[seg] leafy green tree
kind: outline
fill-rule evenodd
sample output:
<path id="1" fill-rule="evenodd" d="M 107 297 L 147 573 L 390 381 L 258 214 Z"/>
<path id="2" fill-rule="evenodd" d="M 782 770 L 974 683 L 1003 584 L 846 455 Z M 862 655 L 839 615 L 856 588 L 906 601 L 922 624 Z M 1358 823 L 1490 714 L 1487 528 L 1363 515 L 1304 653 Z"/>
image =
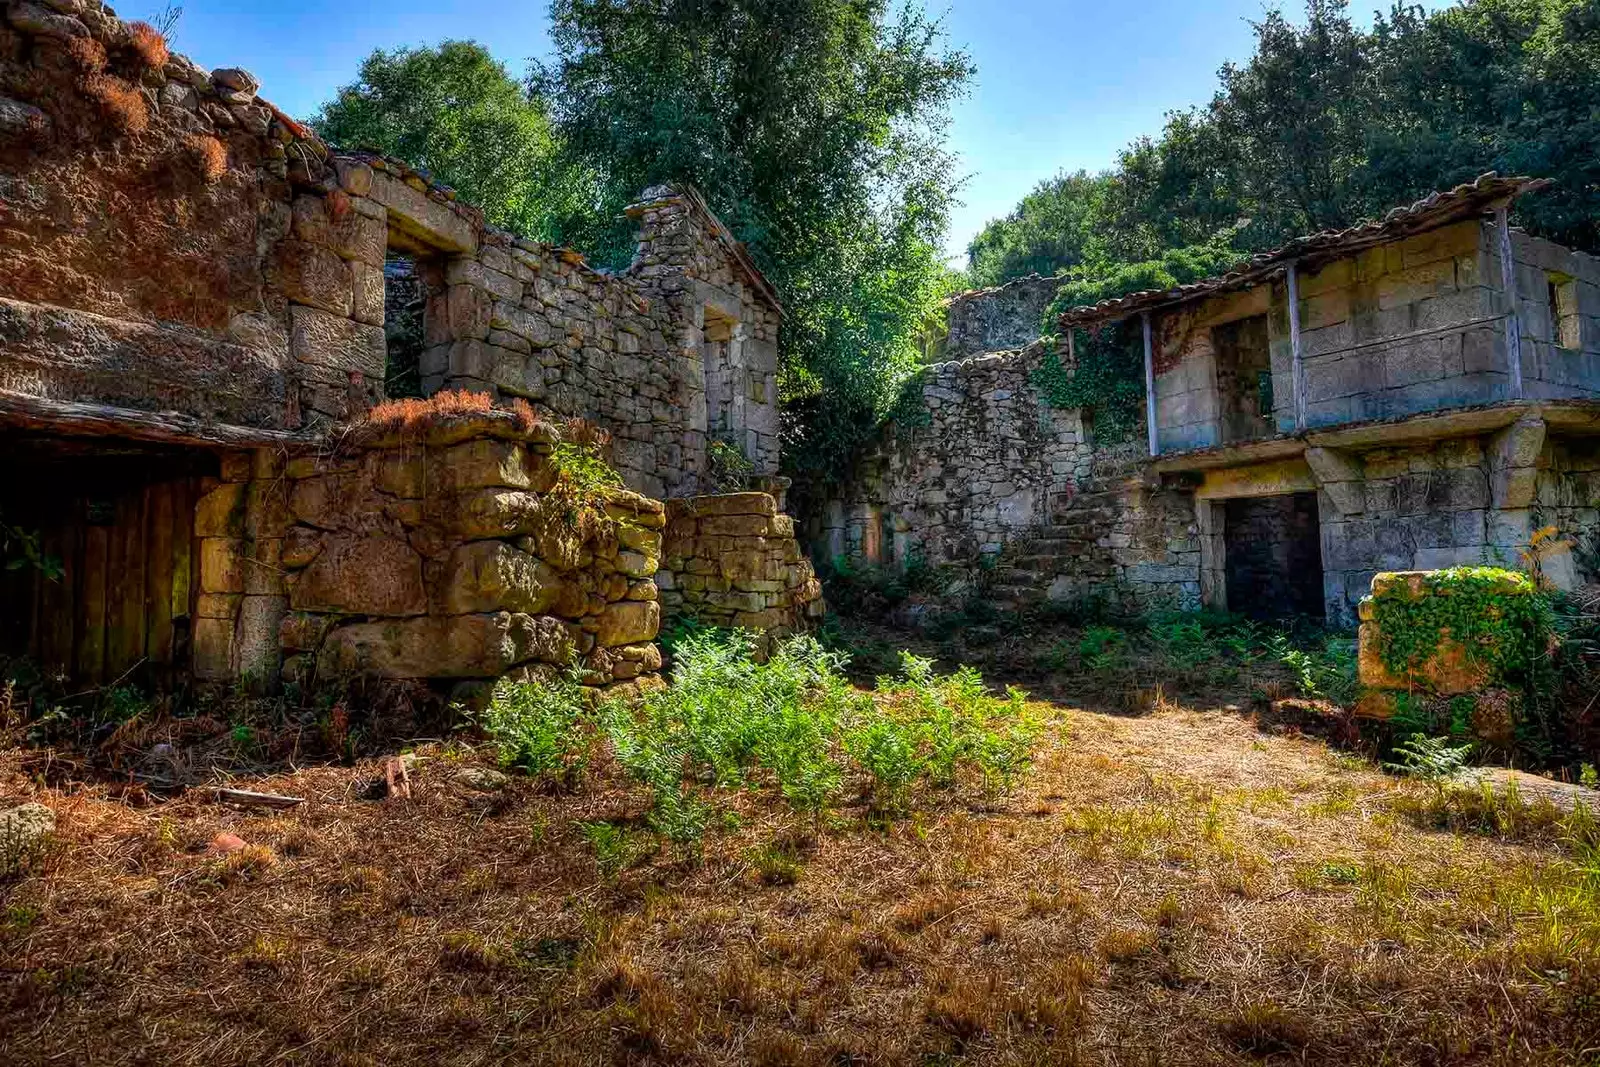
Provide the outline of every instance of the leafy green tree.
<path id="1" fill-rule="evenodd" d="M 1093 175 L 1080 171 L 1062 174 L 1038 185 L 1009 216 L 991 223 L 968 245 L 969 276 L 973 286 L 1001 285 L 1007 280 L 1035 273 L 1048 276 L 1080 265 L 1103 262 L 1106 256 L 1107 188 L 1114 179 L 1108 174 Z"/>
<path id="2" fill-rule="evenodd" d="M 363 62 L 358 81 L 344 87 L 311 120 L 312 127 L 327 141 L 347 149 L 368 148 L 399 158 L 455 188 L 464 199 L 481 207 L 490 223 L 530 238 L 550 239 L 558 236 L 557 225 L 582 212 L 586 203 L 583 176 L 568 165 L 542 102 L 531 96 L 482 45 L 469 41 L 446 41 L 435 47 L 375 51 Z"/>
<path id="3" fill-rule="evenodd" d="M 942 29 L 915 4 L 892 5 L 886 0 L 553 0 L 555 59 L 532 70 L 534 90 L 547 100 L 576 163 L 597 177 L 599 210 L 576 220 L 570 230 L 576 245 L 620 265 L 632 252 L 630 228 L 616 221 L 623 206 L 649 185 L 664 181 L 690 181 L 749 250 L 785 300 L 787 315 L 782 337 L 788 458 L 795 469 L 816 476 L 836 471 L 897 399 L 899 387 L 917 363 L 919 331 L 948 284 L 940 250 L 956 181 L 944 134 L 949 104 L 963 89 L 973 69 L 965 55 L 944 46 Z"/>

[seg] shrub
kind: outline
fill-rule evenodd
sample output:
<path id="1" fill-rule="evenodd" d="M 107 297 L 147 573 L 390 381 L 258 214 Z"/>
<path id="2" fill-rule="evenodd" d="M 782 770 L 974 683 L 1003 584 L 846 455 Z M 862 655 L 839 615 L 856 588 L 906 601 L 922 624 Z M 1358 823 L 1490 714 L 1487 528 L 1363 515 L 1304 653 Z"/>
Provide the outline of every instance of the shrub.
<path id="1" fill-rule="evenodd" d="M 88 75 L 98 74 L 104 70 L 107 64 L 107 55 L 103 46 L 92 37 L 74 37 L 69 40 L 66 50 L 69 58 L 81 71 Z"/>
<path id="2" fill-rule="evenodd" d="M 167 62 L 170 53 L 166 40 L 159 30 L 148 23 L 141 21 L 134 21 L 127 26 L 130 32 L 130 47 L 135 60 L 139 67 L 147 70 L 161 68 Z"/>
<path id="3" fill-rule="evenodd" d="M 144 96 L 134 87 L 116 77 L 96 73 L 87 80 L 85 88 L 88 95 L 96 101 L 107 120 L 120 135 L 136 135 L 142 133 L 148 128 L 149 112 Z"/>
<path id="4" fill-rule="evenodd" d="M 185 140 L 185 148 L 205 182 L 211 184 L 220 179 L 227 171 L 228 161 L 226 149 L 218 139 L 209 135 L 191 134 Z"/>
<path id="5" fill-rule="evenodd" d="M 495 745 L 500 764 L 534 777 L 546 776 L 564 785 L 573 785 L 590 759 L 590 735 L 587 729 L 588 714 L 582 689 L 574 677 L 567 676 L 540 683 L 518 683 L 505 678 L 496 684 L 489 706 L 479 715 L 479 724 Z"/>
<path id="6" fill-rule="evenodd" d="M 903 653 L 900 677 L 882 679 L 871 696 L 852 689 L 842 674 L 847 658 L 806 635 L 779 643 L 765 664 L 753 662 L 754 638 L 745 631 L 688 630 L 675 644 L 672 686 L 647 697 L 637 710 L 608 705 L 602 717 L 619 763 L 652 791 L 651 827 L 681 844 L 693 844 L 708 823 L 709 807 L 698 794 L 706 788 L 771 788 L 799 812 L 818 813 L 838 798 L 848 773 L 858 775 L 879 810 L 904 810 L 916 786 L 949 787 L 968 774 L 989 793 L 1006 787 L 1027 763 L 1038 728 L 1025 711 L 1025 695 L 1013 689 L 1004 701 L 988 695 L 977 672 L 966 669 L 944 678 L 933 674 L 932 663 Z"/>
<path id="7" fill-rule="evenodd" d="M 1089 627 L 1080 640 L 1077 650 L 1084 668 L 1096 672 L 1108 672 L 1120 668 L 1124 663 L 1127 651 L 1127 635 L 1119 628 L 1097 625 Z"/>

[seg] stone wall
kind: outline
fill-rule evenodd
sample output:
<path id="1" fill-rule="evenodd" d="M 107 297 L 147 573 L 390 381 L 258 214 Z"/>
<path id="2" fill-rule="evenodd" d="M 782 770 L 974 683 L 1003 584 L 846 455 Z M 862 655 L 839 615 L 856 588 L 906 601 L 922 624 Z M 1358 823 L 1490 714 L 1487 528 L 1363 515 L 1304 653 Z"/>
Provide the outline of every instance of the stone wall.
<path id="1" fill-rule="evenodd" d="M 1061 279 L 1033 275 L 998 287 L 959 294 L 948 301 L 946 334 L 941 349 L 943 359 L 958 360 L 980 354 L 1023 348 L 1040 338 L 1043 315 L 1062 283 Z"/>
<path id="2" fill-rule="evenodd" d="M 1098 446 L 1081 411 L 1052 409 L 1029 379 L 1045 352 L 1036 344 L 1020 353 L 1000 353 L 926 368 L 921 384 L 926 416 L 890 425 L 882 441 L 820 513 L 810 515 L 807 533 L 814 556 L 903 569 L 915 558 L 932 565 L 977 568 L 982 561 L 998 599 L 1016 605 L 1103 595 L 1138 607 L 1198 607 L 1200 553 L 1192 498 L 1147 479 L 1140 468 L 1144 452 L 1136 440 Z"/>
<path id="3" fill-rule="evenodd" d="M 652 495 L 693 494 L 705 476 L 707 436 L 719 435 L 741 447 L 760 475 L 777 471 L 777 337 L 782 307 L 745 252 L 691 189 L 653 188 L 629 211 L 641 226 L 638 252 L 629 270 L 614 274 L 593 269 L 575 252 L 525 241 L 486 226 L 480 212 L 400 162 L 360 154 L 336 154 L 257 95 L 257 81 L 240 69 L 205 72 L 187 59 L 134 48 L 131 30 L 97 0 L 35 4 L 11 3 L 0 26 L 0 155 L 7 177 L 0 251 L 0 390 L 30 398 L 190 416 L 207 425 L 316 432 L 355 419 L 383 398 L 386 357 L 384 264 L 389 253 L 412 257 L 427 294 L 421 378 L 424 393 L 459 387 L 534 401 L 557 414 L 589 417 L 615 434 L 618 465 L 631 486 Z"/>
<path id="4" fill-rule="evenodd" d="M 1533 530 L 1554 526 L 1564 547 L 1552 547 L 1542 567 L 1566 588 L 1600 583 L 1600 439 L 1569 438 L 1550 441 L 1540 457 L 1533 501 L 1528 521 Z"/>
<path id="5" fill-rule="evenodd" d="M 1600 259 L 1513 230 L 1513 258 L 1516 264 L 1519 311 L 1524 334 L 1522 363 L 1526 397 L 1534 399 L 1600 397 Z"/>
<path id="6" fill-rule="evenodd" d="M 696 195 L 662 187 L 629 211 L 642 225 L 634 264 L 622 275 L 599 272 L 571 251 L 483 230 L 458 253 L 417 251 L 418 266 L 431 294 L 424 317 L 425 342 L 420 369 L 423 394 L 457 388 L 526 399 L 557 414 L 587 418 L 612 432 L 615 464 L 630 486 L 651 496 L 692 495 L 703 487 L 708 469 L 706 444 L 716 434 L 738 445 L 762 476 L 777 471 L 777 336 L 780 312 L 770 293 Z M 394 168 L 381 159 L 350 159 L 349 169 Z"/>
<path id="7" fill-rule="evenodd" d="M 437 420 L 415 432 L 385 433 L 326 456 L 294 458 L 286 466 L 288 526 L 277 555 L 289 609 L 280 628 L 284 680 L 307 687 L 357 675 L 463 681 L 541 674 L 577 662 L 588 685 L 604 687 L 654 678 L 662 662 L 654 641 L 661 621 L 655 577 L 666 517 L 664 505 L 629 491 L 613 491 L 601 514 L 584 517 L 571 500 L 552 492 L 557 473 L 548 456 L 556 436 L 546 424 L 499 413 Z"/>
<path id="8" fill-rule="evenodd" d="M 810 628 L 824 612 L 821 587 L 795 536 L 794 519 L 780 513 L 777 499 L 764 492 L 747 492 L 670 500 L 661 571 L 657 576 L 663 608 L 669 618 L 693 619 L 710 626 L 752 628 L 779 637 Z"/>
<path id="9" fill-rule="evenodd" d="M 1425 570 L 1480 564 L 1519 566 L 1542 517 L 1536 517 L 1536 493 L 1541 479 L 1550 498 L 1572 501 L 1566 534 L 1580 533 L 1583 481 L 1569 485 L 1563 473 L 1551 470 L 1554 446 L 1543 420 L 1526 418 L 1496 433 L 1336 454 L 1313 448 L 1307 455 L 1322 487 L 1324 581 L 1330 619 L 1349 625 L 1354 622 L 1355 608 L 1377 572 Z M 1573 575 L 1557 573 L 1561 585 L 1572 585 Z M 1554 563 L 1558 571 L 1569 564 Z"/>
<path id="10" fill-rule="evenodd" d="M 97 0 L 68 4 L 11 3 L 0 26 L 0 169 L 6 174 L 0 219 L 0 389 L 51 399 L 179 412 L 239 426 L 282 428 L 299 425 L 288 292 L 302 272 L 281 276 L 276 248 L 291 236 L 295 182 L 321 167 L 323 148 L 255 96 L 255 80 L 240 70 L 206 72 L 180 56 L 166 58 L 134 48 L 130 29 Z M 345 275 L 343 303 L 328 313 L 346 334 L 358 332 L 348 276 L 368 252 L 361 225 L 351 222 L 346 259 L 330 252 L 305 268 Z M 376 223 L 380 265 L 383 225 Z"/>

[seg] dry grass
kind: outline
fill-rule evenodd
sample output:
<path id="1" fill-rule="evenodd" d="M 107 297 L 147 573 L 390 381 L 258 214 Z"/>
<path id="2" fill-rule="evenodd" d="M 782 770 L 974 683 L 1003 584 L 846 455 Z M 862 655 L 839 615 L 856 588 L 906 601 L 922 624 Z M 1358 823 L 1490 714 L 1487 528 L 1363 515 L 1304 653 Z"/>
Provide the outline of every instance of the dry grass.
<path id="1" fill-rule="evenodd" d="M 496 409 L 493 398 L 486 394 L 460 390 L 440 392 L 426 399 L 405 398 L 385 401 L 368 412 L 361 426 L 363 432 L 376 434 L 399 433 L 405 436 L 419 435 L 431 427 L 450 420 L 486 414 Z M 530 432 L 540 423 L 541 419 L 525 399 L 515 398 L 508 407 L 515 417 L 517 428 L 524 433 Z"/>
<path id="2" fill-rule="evenodd" d="M 92 37 L 73 37 L 67 42 L 66 49 L 67 55 L 78 69 L 88 75 L 98 74 L 104 70 L 108 61 L 107 53 L 102 45 Z"/>
<path id="3" fill-rule="evenodd" d="M 556 796 L 520 780 L 502 794 L 475 793 L 455 778 L 471 751 L 432 745 L 413 774 L 413 800 L 359 800 L 378 766 L 318 767 L 252 784 L 309 798 L 291 813 L 249 814 L 184 798 L 140 810 L 80 783 L 45 790 L 20 773 L 21 753 L 0 754 L 0 793 L 44 801 L 57 811 L 61 848 L 0 900 L 0 1061 L 170 1064 L 589 1063 L 795 1064 L 1593 1063 L 1600 1026 L 1600 947 L 1592 885 L 1539 820 L 1502 835 L 1468 812 L 1431 820 L 1425 795 L 1313 740 L 1262 733 L 1243 717 L 1171 705 L 1139 719 L 1041 707 L 1053 724 L 1027 782 L 1002 805 L 948 806 L 882 829 L 853 806 L 814 822 L 744 791 L 721 798 L 727 818 L 696 863 L 665 850 L 603 880 L 579 823 L 637 824 L 645 799 L 601 763 L 577 792 Z M 222 857 L 206 849 L 220 831 L 249 843 Z"/>
<path id="4" fill-rule="evenodd" d="M 185 148 L 202 177 L 207 184 L 215 183 L 226 173 L 228 166 L 228 157 L 226 148 L 218 139 L 212 136 L 199 134 L 190 134 L 185 140 Z"/>
<path id="5" fill-rule="evenodd" d="M 137 88 L 113 76 L 102 74 L 96 74 L 89 77 L 85 84 L 85 92 L 97 102 L 107 120 L 120 135 L 136 135 L 144 132 L 148 127 L 150 116 L 148 106 L 144 97 Z"/>
<path id="6" fill-rule="evenodd" d="M 164 66 L 170 55 L 168 45 L 161 32 L 147 22 L 135 21 L 128 24 L 130 49 L 136 63 L 141 69 L 150 70 L 158 69 Z"/>

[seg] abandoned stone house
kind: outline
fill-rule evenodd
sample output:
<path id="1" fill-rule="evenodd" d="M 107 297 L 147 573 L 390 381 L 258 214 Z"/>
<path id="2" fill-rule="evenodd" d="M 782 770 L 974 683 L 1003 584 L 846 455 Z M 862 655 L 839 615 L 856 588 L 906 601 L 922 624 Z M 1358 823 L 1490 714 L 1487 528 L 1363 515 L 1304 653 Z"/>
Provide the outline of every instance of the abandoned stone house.
<path id="1" fill-rule="evenodd" d="M 1051 349 L 1039 341 L 1041 315 L 1061 282 L 1037 277 L 956 298 L 949 307 L 946 361 L 926 369 L 921 385 L 926 418 L 897 426 L 807 531 L 816 552 L 891 566 L 985 562 L 976 572 L 1000 602 L 1068 601 L 1107 590 L 1138 607 L 1227 608 L 1265 615 L 1304 614 L 1349 626 L 1375 572 L 1520 561 L 1530 551 L 1559 586 L 1596 578 L 1600 501 L 1600 262 L 1509 227 L 1507 209 L 1541 182 L 1488 176 L 1345 231 L 1313 235 L 1252 259 L 1227 275 L 1169 291 L 1141 293 L 1068 312 L 1052 332 L 1070 339 L 1123 321 L 1142 334 L 1147 397 L 1144 425 L 1132 441 L 1097 441 L 1092 412 L 1052 409 L 1034 376 Z M 1058 357 L 1070 367 L 1076 353 L 1069 339 Z"/>
<path id="2" fill-rule="evenodd" d="M 7 6 L 0 39 L 0 532 L 30 536 L 63 573 L 25 566 L 0 576 L 0 655 L 25 654 L 85 685 L 132 677 L 275 683 L 365 672 L 391 677 L 480 680 L 580 659 L 589 685 L 637 684 L 660 668 L 655 641 L 664 608 L 779 631 L 820 610 L 820 590 L 773 494 L 707 497 L 710 442 L 728 441 L 779 496 L 776 384 L 780 302 L 745 252 L 691 188 L 652 188 L 628 211 L 640 230 L 636 257 L 625 272 L 596 271 L 577 253 L 499 233 L 452 193 L 391 159 L 336 152 L 257 95 L 257 80 L 239 69 L 205 71 L 124 23 L 96 0 L 22 0 Z M 613 434 L 612 460 L 625 482 L 594 529 L 553 530 L 552 427 L 566 416 L 584 417 Z M 393 380 L 411 379 L 425 396 L 460 390 L 492 396 L 503 409 L 441 417 L 420 430 L 369 416 Z M 386 286 L 411 276 L 422 286 L 416 336 L 386 336 Z M 503 408 L 520 399 L 543 416 Z"/>

